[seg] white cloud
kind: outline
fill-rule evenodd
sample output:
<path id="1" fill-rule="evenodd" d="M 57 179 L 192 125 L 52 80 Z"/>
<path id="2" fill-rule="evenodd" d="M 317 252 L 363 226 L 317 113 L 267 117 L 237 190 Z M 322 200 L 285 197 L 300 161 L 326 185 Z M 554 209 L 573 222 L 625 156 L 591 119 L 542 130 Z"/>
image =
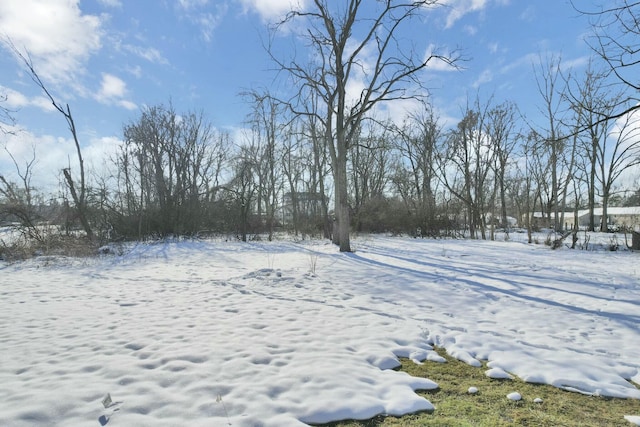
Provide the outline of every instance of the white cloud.
<path id="1" fill-rule="evenodd" d="M 138 106 L 134 103 L 132 101 L 124 100 L 119 100 L 116 104 L 128 110 L 134 110 L 138 108 Z"/>
<path id="2" fill-rule="evenodd" d="M 483 84 L 491 82 L 493 79 L 493 74 L 491 70 L 485 69 L 475 81 L 472 85 L 472 87 L 476 89 L 483 85 Z"/>
<path id="3" fill-rule="evenodd" d="M 533 65 L 540 62 L 540 55 L 535 53 L 530 53 L 516 59 L 510 63 L 504 66 L 500 69 L 500 73 L 503 74 L 508 73 L 514 70 L 522 67 L 526 67 L 530 70 Z"/>
<path id="4" fill-rule="evenodd" d="M 137 65 L 133 67 L 126 67 L 126 71 L 128 72 L 137 78 L 141 78 L 142 76 L 142 67 L 141 67 L 138 65 Z"/>
<path id="5" fill-rule="evenodd" d="M 25 172 L 25 165 L 32 160 L 35 153 L 35 162 L 30 172 L 33 172 L 31 184 L 36 188 L 47 192 L 55 190 L 61 170 L 69 165 L 69 160 L 73 154 L 74 143 L 69 139 L 57 138 L 50 135 L 36 135 L 19 127 L 15 127 L 12 134 L 6 136 L 4 146 L 12 155 L 21 169 L 21 173 Z M 8 153 L 4 149 L 0 151 L 0 170 L 3 170 L 7 179 L 15 181 L 18 179 L 16 168 Z"/>
<path id="6" fill-rule="evenodd" d="M 615 120 L 609 131 L 608 137 L 618 139 L 624 142 L 625 145 L 632 144 L 637 145 L 640 140 L 640 110 L 634 110 Z M 638 103 L 634 107 L 639 108 Z"/>
<path id="7" fill-rule="evenodd" d="M 212 38 L 213 32 L 218 26 L 226 13 L 226 7 L 218 10 L 217 14 L 209 13 L 203 13 L 198 15 L 192 19 L 196 24 L 200 26 L 202 36 L 205 41 L 210 42 Z"/>
<path id="8" fill-rule="evenodd" d="M 11 110 L 18 109 L 30 104 L 29 99 L 23 94 L 10 88 L 0 86 L 0 91 L 6 98 L 5 104 L 4 106 Z"/>
<path id="9" fill-rule="evenodd" d="M 56 111 L 56 109 L 50 99 L 44 96 L 36 96 L 36 97 L 30 99 L 30 105 L 31 105 L 42 110 L 46 112 L 52 112 Z"/>
<path id="10" fill-rule="evenodd" d="M 161 64 L 166 64 L 169 62 L 167 60 L 158 49 L 154 48 L 146 48 L 128 44 L 124 44 L 126 45 L 122 45 L 122 49 L 134 54 L 139 57 L 148 61 L 152 63 Z"/>
<path id="11" fill-rule="evenodd" d="M 281 18 L 289 12 L 293 10 L 299 10 L 304 9 L 308 0 L 238 0 L 242 5 L 246 13 L 247 12 L 253 12 L 258 14 L 265 21 L 271 21 L 275 19 Z"/>
<path id="12" fill-rule="evenodd" d="M 51 193 L 56 191 L 61 178 L 61 169 L 71 167 L 72 173 L 77 173 L 78 169 L 75 145 L 70 138 L 55 137 L 51 135 L 38 135 L 20 127 L 12 127 L 13 134 L 7 135 L 4 144 L 24 172 L 24 164 L 32 160 L 35 151 L 35 163 L 32 169 L 33 175 L 31 184 L 38 190 L 44 193 Z M 109 161 L 117 151 L 121 143 L 121 139 L 114 137 L 95 137 L 88 140 L 87 144 L 82 147 L 85 166 L 88 170 L 104 176 L 108 175 Z M 17 181 L 18 177 L 13 161 L 4 149 L 0 149 L 0 169 L 9 180 Z"/>
<path id="13" fill-rule="evenodd" d="M 16 90 L 6 87 L 0 86 L 0 92 L 6 96 L 6 102 L 5 106 L 10 110 L 19 110 L 26 107 L 35 107 L 47 112 L 55 111 L 55 108 L 49 99 L 43 96 L 38 96 L 31 98 Z"/>
<path id="14" fill-rule="evenodd" d="M 206 6 L 209 2 L 209 0 L 178 0 L 178 4 L 184 9 L 190 9 L 192 8 Z"/>
<path id="15" fill-rule="evenodd" d="M 96 99 L 100 102 L 106 104 L 115 104 L 130 110 L 137 109 L 136 105 L 132 102 L 124 99 L 128 93 L 126 83 L 118 77 L 108 73 L 103 73 L 102 76 L 101 86 L 99 91 L 96 96 Z"/>
<path id="16" fill-rule="evenodd" d="M 102 79 L 101 88 L 99 93 L 99 97 L 104 98 L 118 98 L 123 97 L 126 93 L 126 83 L 119 78 L 113 75 L 106 73 L 102 73 Z"/>
<path id="17" fill-rule="evenodd" d="M 467 14 L 484 10 L 488 6 L 489 0 L 446 0 L 444 3 L 450 12 L 447 15 L 445 28 L 450 28 L 460 19 Z"/>
<path id="18" fill-rule="evenodd" d="M 529 22 L 531 22 L 535 20 L 537 16 L 536 10 L 535 6 L 531 5 L 530 5 L 525 8 L 525 10 L 520 14 L 519 18 L 524 21 Z"/>
<path id="19" fill-rule="evenodd" d="M 464 30 L 467 34 L 471 36 L 475 36 L 476 35 L 478 31 L 477 27 L 470 25 L 466 25 L 464 28 Z"/>
<path id="20" fill-rule="evenodd" d="M 380 114 L 381 119 L 387 119 L 400 126 L 407 117 L 412 114 L 420 111 L 423 106 L 417 98 L 409 98 L 407 99 L 401 99 L 383 103 L 378 106 L 374 114 Z"/>
<path id="21" fill-rule="evenodd" d="M 355 75 L 350 78 L 345 88 L 346 94 L 346 101 L 348 104 L 348 106 L 354 105 L 361 99 L 361 95 L 367 87 L 367 83 L 365 80 L 364 76 L 360 74 L 361 75 Z"/>
<path id="22" fill-rule="evenodd" d="M 99 3 L 103 4 L 105 6 L 115 8 L 120 8 L 122 7 L 122 3 L 121 0 L 99 0 Z"/>
<path id="23" fill-rule="evenodd" d="M 500 74 L 505 74 L 519 68 L 526 67 L 530 69 L 534 66 L 540 64 L 541 58 L 540 53 L 528 53 L 503 66 L 500 70 Z M 583 56 L 568 60 L 562 60 L 560 64 L 562 70 L 564 71 L 572 69 L 584 67 L 588 64 L 589 58 L 588 56 Z"/>
<path id="24" fill-rule="evenodd" d="M 79 7 L 79 0 L 1 0 L 0 5 L 0 27 L 7 38 L 20 50 L 30 55 L 41 78 L 57 84 L 73 84 L 78 76 L 84 73 L 87 59 L 101 48 L 102 26 L 101 17 L 84 14 Z"/>
<path id="25" fill-rule="evenodd" d="M 86 162 L 87 170 L 92 171 L 95 175 L 103 177 L 108 177 L 111 173 L 114 167 L 112 160 L 114 160 L 122 145 L 122 141 L 120 138 L 112 136 L 105 137 L 95 137 L 90 139 L 88 145 L 83 147 L 83 156 Z"/>
<path id="26" fill-rule="evenodd" d="M 223 1 L 215 2 L 215 11 L 210 11 L 214 8 L 209 0 L 178 0 L 178 11 L 186 17 L 190 22 L 199 27 L 202 38 L 207 42 L 212 40 L 214 30 L 219 26 L 228 10 L 228 1 Z"/>
<path id="27" fill-rule="evenodd" d="M 455 23 L 466 15 L 473 13 L 481 12 L 488 8 L 491 3 L 493 3 L 499 6 L 506 6 L 510 4 L 510 0 L 443 0 L 443 4 L 448 12 L 447 14 L 445 28 L 451 28 Z"/>
<path id="28" fill-rule="evenodd" d="M 589 62 L 592 59 L 588 56 L 581 56 L 583 57 L 578 57 L 573 59 L 567 60 L 563 60 L 561 64 L 562 71 L 563 70 L 570 70 L 587 66 Z"/>

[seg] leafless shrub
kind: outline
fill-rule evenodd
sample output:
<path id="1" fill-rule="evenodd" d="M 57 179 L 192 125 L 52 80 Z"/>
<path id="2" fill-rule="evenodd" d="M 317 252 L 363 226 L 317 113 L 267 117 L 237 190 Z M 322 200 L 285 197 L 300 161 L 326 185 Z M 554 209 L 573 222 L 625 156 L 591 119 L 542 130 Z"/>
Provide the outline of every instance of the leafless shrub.
<path id="1" fill-rule="evenodd" d="M 40 256 L 90 257 L 98 254 L 98 248 L 96 244 L 88 239 L 83 235 L 68 235 L 60 233 L 52 228 L 47 228 L 40 232 L 38 239 L 31 238 L 25 234 L 15 234 L 11 239 L 0 239 L 0 259 L 10 262 L 18 261 Z"/>
<path id="2" fill-rule="evenodd" d="M 584 240 L 582 244 L 582 249 L 586 251 L 589 248 L 590 236 L 585 229 L 584 236 Z"/>
<path id="3" fill-rule="evenodd" d="M 310 273 L 315 275 L 317 266 L 318 256 L 317 254 L 310 253 L 309 256 L 309 269 Z"/>

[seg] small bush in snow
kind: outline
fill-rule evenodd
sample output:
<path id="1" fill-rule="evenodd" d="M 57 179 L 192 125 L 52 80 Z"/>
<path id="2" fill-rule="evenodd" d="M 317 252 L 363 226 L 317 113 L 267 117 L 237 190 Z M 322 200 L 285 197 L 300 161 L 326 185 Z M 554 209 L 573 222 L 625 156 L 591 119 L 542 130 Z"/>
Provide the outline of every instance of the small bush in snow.
<path id="1" fill-rule="evenodd" d="M 309 254 L 309 263 L 310 273 L 314 274 L 315 276 L 316 272 L 318 256 L 317 254 Z"/>

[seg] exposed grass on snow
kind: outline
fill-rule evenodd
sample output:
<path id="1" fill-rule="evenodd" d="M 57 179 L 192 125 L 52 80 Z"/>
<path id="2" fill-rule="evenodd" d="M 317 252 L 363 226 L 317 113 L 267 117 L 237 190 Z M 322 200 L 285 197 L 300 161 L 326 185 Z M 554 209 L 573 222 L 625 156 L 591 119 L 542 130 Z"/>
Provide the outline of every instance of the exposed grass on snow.
<path id="1" fill-rule="evenodd" d="M 588 396 L 577 393 L 565 391 L 551 386 L 526 383 L 518 379 L 510 380 L 489 379 L 485 374 L 487 367 L 475 368 L 449 357 L 443 349 L 437 349 L 438 353 L 447 359 L 448 363 L 426 362 L 422 365 L 417 365 L 409 360 L 402 360 L 401 370 L 417 377 L 426 377 L 438 383 L 440 388 L 429 392 L 420 392 L 436 406 L 435 412 L 409 415 L 400 418 L 380 416 L 366 421 L 348 421 L 327 424 L 323 427 L 356 427 L 393 426 L 397 427 L 438 426 L 447 427 L 488 426 L 577 426 L 630 426 L 629 422 L 624 419 L 624 415 L 640 415 L 640 401 L 632 399 L 618 399 Z M 506 396 L 515 390 L 522 395 L 522 400 L 517 402 L 508 400 Z M 468 394 L 469 386 L 478 388 L 478 394 Z M 544 403 L 533 403 L 536 398 L 542 398 Z"/>

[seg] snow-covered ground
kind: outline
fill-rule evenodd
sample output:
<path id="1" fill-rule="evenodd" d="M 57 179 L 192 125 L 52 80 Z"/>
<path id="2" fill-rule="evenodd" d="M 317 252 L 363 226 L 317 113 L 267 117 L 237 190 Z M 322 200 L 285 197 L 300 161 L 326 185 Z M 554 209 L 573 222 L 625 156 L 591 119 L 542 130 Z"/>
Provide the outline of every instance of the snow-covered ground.
<path id="1" fill-rule="evenodd" d="M 44 257 L 10 265 L 0 264 L 0 425 L 117 426 L 293 426 L 351 418 L 362 419 L 383 413 L 396 415 L 433 408 L 413 390 L 435 388 L 434 382 L 387 369 L 397 365 L 397 355 L 420 360 L 438 358 L 431 345 L 444 346 L 450 354 L 472 365 L 488 359 L 492 376 L 503 371 L 531 382 L 541 382 L 584 393 L 640 399 L 640 390 L 628 381 L 640 382 L 640 254 L 627 252 L 552 250 L 545 246 L 520 243 L 369 237 L 354 241 L 355 253 L 340 254 L 334 246 L 320 242 L 235 243 L 195 241 L 135 245 L 123 255 L 84 260 Z M 106 410 L 101 401 L 109 393 L 113 402 Z"/>

